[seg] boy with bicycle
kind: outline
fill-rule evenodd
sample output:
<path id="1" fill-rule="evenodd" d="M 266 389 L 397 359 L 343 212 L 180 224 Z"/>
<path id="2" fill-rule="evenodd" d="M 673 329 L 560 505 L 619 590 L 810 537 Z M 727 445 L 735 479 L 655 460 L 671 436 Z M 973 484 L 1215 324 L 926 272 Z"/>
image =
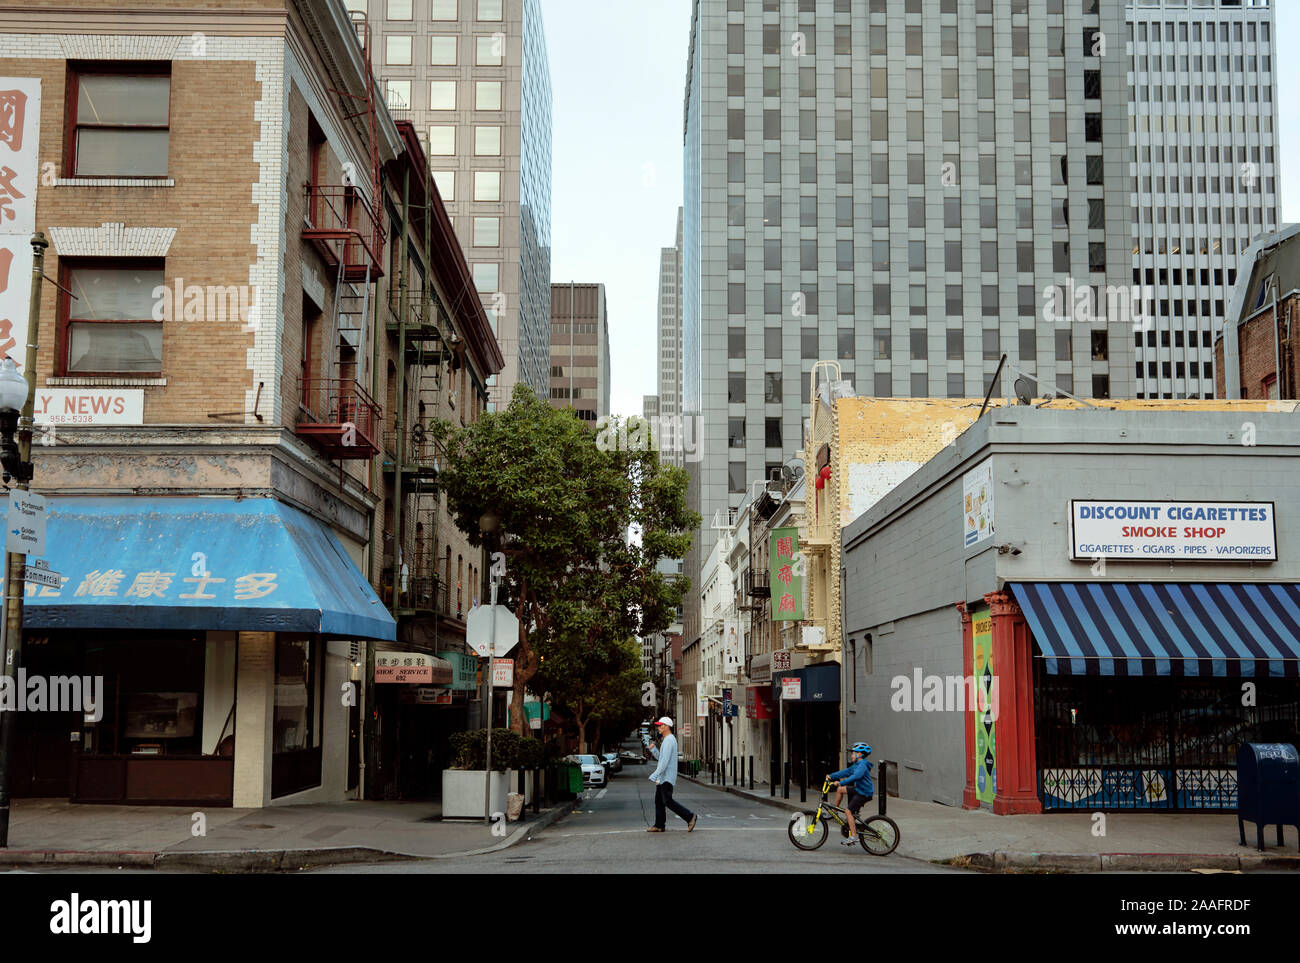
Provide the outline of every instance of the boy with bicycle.
<path id="1" fill-rule="evenodd" d="M 829 774 L 827 778 L 836 786 L 835 805 L 839 806 L 846 792 L 848 793 L 848 801 L 845 807 L 849 833 L 848 838 L 841 841 L 841 845 L 850 846 L 857 845 L 857 833 L 855 821 L 855 812 L 864 804 L 874 798 L 874 788 L 871 776 L 872 763 L 866 758 L 872 750 L 870 746 L 863 742 L 858 742 L 851 747 L 852 765 L 845 769 Z"/>

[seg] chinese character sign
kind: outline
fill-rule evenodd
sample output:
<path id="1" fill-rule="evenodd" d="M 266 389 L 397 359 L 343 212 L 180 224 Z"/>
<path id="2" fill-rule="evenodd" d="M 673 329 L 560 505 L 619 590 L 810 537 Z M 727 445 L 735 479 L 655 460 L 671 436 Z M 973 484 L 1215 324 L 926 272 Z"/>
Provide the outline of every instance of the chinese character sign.
<path id="1" fill-rule="evenodd" d="M 36 78 L 0 78 L 0 357 L 9 356 L 21 367 L 25 363 L 33 254 L 30 242 L 35 229 L 35 210 L 37 185 L 40 107 L 40 81 Z"/>
<path id="2" fill-rule="evenodd" d="M 772 620 L 777 621 L 800 621 L 804 618 L 803 585 L 802 567 L 797 564 L 798 548 L 798 529 L 791 527 L 774 529 L 769 536 L 770 585 L 772 609 Z"/>

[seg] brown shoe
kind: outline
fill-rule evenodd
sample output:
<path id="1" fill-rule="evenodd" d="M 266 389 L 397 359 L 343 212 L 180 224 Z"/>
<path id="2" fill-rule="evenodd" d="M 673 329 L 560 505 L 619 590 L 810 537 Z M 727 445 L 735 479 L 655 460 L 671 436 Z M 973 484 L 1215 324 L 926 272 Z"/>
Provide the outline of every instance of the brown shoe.
<path id="1" fill-rule="evenodd" d="M 692 832 L 695 826 L 699 815 L 693 814 L 691 818 L 688 823 L 688 832 Z"/>
<path id="2" fill-rule="evenodd" d="M 652 826 L 647 829 L 647 832 L 656 833 L 660 833 L 665 832 L 665 829 L 660 827 Z"/>

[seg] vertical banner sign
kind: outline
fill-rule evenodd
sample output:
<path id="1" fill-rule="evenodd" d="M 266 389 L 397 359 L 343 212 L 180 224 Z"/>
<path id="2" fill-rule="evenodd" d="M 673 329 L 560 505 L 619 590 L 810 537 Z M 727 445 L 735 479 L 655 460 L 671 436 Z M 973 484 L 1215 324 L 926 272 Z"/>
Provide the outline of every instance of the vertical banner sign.
<path id="1" fill-rule="evenodd" d="M 986 604 L 971 608 L 973 632 L 973 660 L 976 702 L 969 710 L 975 714 L 975 757 L 973 761 L 976 775 L 976 797 L 983 802 L 992 803 L 996 794 L 996 760 L 995 721 L 991 702 L 994 676 L 991 614 Z"/>
<path id="2" fill-rule="evenodd" d="M 795 558 L 798 552 L 798 531 L 796 527 L 774 529 L 770 535 L 769 553 L 770 563 L 770 584 L 773 621 L 800 621 L 804 618 L 803 609 L 803 574 L 795 570 Z"/>
<path id="3" fill-rule="evenodd" d="M 991 459 L 987 460 L 964 474 L 963 479 L 963 511 L 964 523 L 963 544 L 968 547 L 993 536 L 994 527 L 994 513 Z"/>
<path id="4" fill-rule="evenodd" d="M 39 78 L 0 78 L 0 357 L 11 357 L 21 370 L 25 362 L 33 254 L 30 241 L 35 229 L 35 209 L 38 180 L 38 147 L 41 100 Z"/>

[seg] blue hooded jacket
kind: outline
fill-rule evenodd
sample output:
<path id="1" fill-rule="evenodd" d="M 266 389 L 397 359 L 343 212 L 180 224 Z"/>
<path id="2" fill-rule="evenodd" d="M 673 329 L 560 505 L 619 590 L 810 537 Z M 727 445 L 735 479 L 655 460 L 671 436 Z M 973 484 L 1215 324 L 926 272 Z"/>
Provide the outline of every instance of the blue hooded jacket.
<path id="1" fill-rule="evenodd" d="M 873 764 L 865 758 L 854 763 L 848 768 L 830 774 L 830 778 L 839 782 L 846 787 L 864 796 L 874 796 L 874 785 L 870 774 Z"/>

